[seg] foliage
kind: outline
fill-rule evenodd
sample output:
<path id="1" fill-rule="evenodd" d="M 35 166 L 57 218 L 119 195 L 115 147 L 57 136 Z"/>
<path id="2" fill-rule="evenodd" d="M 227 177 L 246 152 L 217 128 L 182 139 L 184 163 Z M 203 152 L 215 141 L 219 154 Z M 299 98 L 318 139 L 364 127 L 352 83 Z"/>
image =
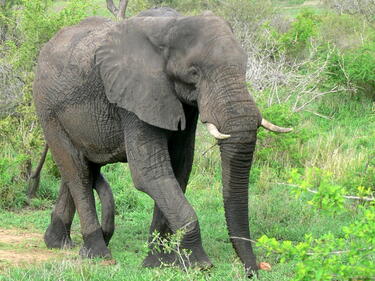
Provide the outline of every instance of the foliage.
<path id="1" fill-rule="evenodd" d="M 327 42 L 332 44 L 340 50 L 354 49 L 359 47 L 365 42 L 371 39 L 373 30 L 372 25 L 368 23 L 360 17 L 345 14 L 343 15 L 339 15 L 329 12 L 320 15 L 321 23 L 319 26 L 317 37 L 322 43 Z"/>
<path id="2" fill-rule="evenodd" d="M 256 155 L 256 161 L 260 161 L 268 163 L 277 169 L 283 169 L 285 162 L 291 162 L 297 166 L 301 165 L 304 157 L 297 149 L 298 144 L 302 143 L 312 136 L 312 133 L 298 127 L 302 117 L 293 113 L 288 104 L 275 104 L 262 110 L 262 116 L 268 120 L 272 120 L 272 122 L 281 126 L 285 127 L 299 128 L 290 133 L 286 134 L 281 138 L 278 134 L 267 131 L 263 129 L 258 132 L 258 145 Z"/>
<path id="3" fill-rule="evenodd" d="M 176 262 L 180 263 L 182 268 L 187 274 L 189 274 L 189 269 L 192 265 L 190 259 L 191 251 L 186 249 L 181 248 L 181 241 L 185 235 L 185 231 L 179 229 L 176 233 L 167 235 L 166 237 L 161 236 L 159 232 L 155 231 L 152 235 L 150 242 L 146 244 L 147 248 L 151 245 L 152 249 L 158 253 L 172 254 L 176 255 Z M 189 275 L 187 277 L 187 279 L 193 280 Z M 166 264 L 163 266 L 171 266 Z"/>
<path id="4" fill-rule="evenodd" d="M 150 4 L 150 6 L 167 6 L 171 7 L 184 14 L 197 14 L 203 11 L 203 10 L 212 9 L 215 5 L 219 3 L 219 1 L 215 0 L 207 0 L 203 1 L 197 0 L 147 0 Z"/>
<path id="5" fill-rule="evenodd" d="M 35 111 L 31 101 L 33 76 L 32 68 L 36 62 L 36 57 L 43 43 L 47 42 L 53 35 L 57 31 L 64 26 L 76 23 L 86 17 L 89 7 L 92 11 L 92 0 L 68 1 L 65 8 L 57 12 L 49 12 L 51 1 L 37 0 L 30 1 L 24 0 L 13 3 L 0 11 L 1 19 L 8 23 L 6 41 L 0 48 L 0 65 L 8 65 L 12 72 L 17 72 L 19 77 L 22 81 L 22 86 L 17 89 L 21 92 L 13 94 L 20 97 L 17 106 L 3 112 L 4 116 L 0 120 L 0 128 L 1 134 L 0 143 L 12 152 L 3 156 L 6 163 L 13 162 L 5 172 L 7 185 L 4 184 L 4 188 L 8 187 L 6 198 L 21 198 L 16 205 L 11 203 L 16 199 L 7 200 L 4 196 L 1 201 L 6 201 L 6 207 L 20 207 L 24 202 L 23 197 L 18 195 L 22 184 L 22 190 L 26 184 L 25 181 L 30 173 L 32 160 L 38 160 L 39 156 L 37 152 L 43 145 L 41 130 L 38 124 Z M 9 189 L 9 177 L 18 183 L 20 188 Z M 56 170 L 55 166 L 50 158 L 47 162 L 48 172 Z M 23 9 L 15 9 L 19 4 Z M 23 174 L 22 181 L 17 177 Z M 15 130 L 20 133 L 15 134 Z"/>
<path id="6" fill-rule="evenodd" d="M 371 93 L 375 97 L 373 91 L 375 88 L 375 41 L 370 40 L 358 48 L 344 51 L 344 52 L 337 51 L 335 55 L 331 58 L 329 67 L 332 79 L 337 83 L 348 84 L 352 84 L 356 85 L 356 88 L 361 88 Z"/>
<path id="7" fill-rule="evenodd" d="M 24 164 L 25 160 L 25 156 L 21 154 L 15 157 L 9 157 L 0 158 L 0 209 L 4 209 L 19 208 L 25 204 L 26 200 L 26 195 L 23 188 L 23 184 L 25 179 L 19 172 L 19 166 Z"/>
<path id="8" fill-rule="evenodd" d="M 373 222 L 375 215 L 375 206 L 373 201 L 367 204 L 357 205 L 356 212 L 357 220 L 350 224 L 341 228 L 341 234 L 327 233 L 318 238 L 314 238 L 311 234 L 306 234 L 304 240 L 298 243 L 288 240 L 280 242 L 265 235 L 259 238 L 257 245 L 265 249 L 269 255 L 277 255 L 282 263 L 292 261 L 297 264 L 293 280 L 336 280 L 367 280 L 374 276 L 375 268 L 372 262 L 375 258 L 373 249 L 375 229 Z M 352 209 L 347 206 L 348 197 L 346 189 L 334 183 L 332 173 L 316 168 L 306 169 L 304 178 L 297 169 L 293 169 L 290 176 L 291 192 L 298 197 L 308 198 L 307 203 L 318 209 L 334 215 L 338 213 L 345 213 L 347 217 Z M 372 197 L 373 193 L 370 189 L 363 186 L 358 186 L 356 196 L 361 197 Z"/>
<path id="9" fill-rule="evenodd" d="M 299 173 L 297 169 L 291 169 L 289 182 L 293 188 L 292 193 L 298 198 L 303 195 L 311 198 L 307 203 L 321 210 L 326 211 L 332 214 L 345 210 L 346 205 L 345 204 L 348 192 L 346 188 L 334 183 L 333 175 L 331 172 L 317 168 L 313 168 L 309 169 L 305 169 L 305 175 L 304 177 Z M 373 196 L 371 188 L 360 185 L 352 189 L 353 194 L 350 196 L 365 197 L 372 197 Z"/>
<path id="10" fill-rule="evenodd" d="M 304 193 L 315 191 L 314 195 L 312 197 L 308 202 L 308 204 L 312 205 L 322 210 L 333 212 L 337 212 L 343 210 L 344 206 L 345 198 L 343 197 L 346 193 L 346 189 L 338 185 L 332 183 L 332 175 L 330 172 L 318 169 L 319 168 L 315 168 L 306 170 L 306 176 L 303 180 L 302 177 L 298 172 L 297 169 L 293 169 L 291 172 L 289 183 L 295 184 L 296 186 L 293 191 L 297 198 L 301 196 Z"/>
<path id="11" fill-rule="evenodd" d="M 87 10 L 93 7 L 92 0 L 87 0 L 71 1 L 67 2 L 67 6 L 59 12 L 49 12 L 49 8 L 51 4 L 51 0 L 32 0 L 34 1 L 23 0 L 22 3 L 23 9 L 19 10 L 15 15 L 14 22 L 19 21 L 17 28 L 22 36 L 16 41 L 6 41 L 8 54 L 11 58 L 10 59 L 15 68 L 22 68 L 28 71 L 35 64 L 35 60 L 41 46 L 46 42 L 60 29 L 65 26 L 75 24 L 87 16 Z"/>
<path id="12" fill-rule="evenodd" d="M 307 48 L 310 39 L 317 34 L 318 28 L 320 21 L 320 19 L 312 10 L 306 9 L 300 12 L 297 16 L 295 21 L 291 23 L 291 27 L 286 33 L 279 35 L 275 33 L 276 36 L 279 36 L 278 40 L 280 45 L 281 51 L 287 52 L 289 56 L 294 56 L 298 55 Z"/>
<path id="13" fill-rule="evenodd" d="M 347 226 L 342 227 L 343 237 L 336 237 L 332 233 L 328 233 L 318 238 L 314 238 L 310 235 L 305 235 L 305 241 L 294 245 L 292 241 L 284 241 L 280 242 L 273 238 L 262 236 L 258 241 L 260 246 L 266 249 L 269 254 L 274 253 L 279 254 L 281 263 L 292 260 L 296 263 L 296 271 L 293 280 L 299 281 L 320 280 L 370 280 L 375 274 L 375 269 L 373 261 L 375 259 L 373 246 L 375 242 L 375 225 L 373 222 L 375 218 L 375 206 L 373 205 L 367 208 L 361 207 L 357 221 Z"/>

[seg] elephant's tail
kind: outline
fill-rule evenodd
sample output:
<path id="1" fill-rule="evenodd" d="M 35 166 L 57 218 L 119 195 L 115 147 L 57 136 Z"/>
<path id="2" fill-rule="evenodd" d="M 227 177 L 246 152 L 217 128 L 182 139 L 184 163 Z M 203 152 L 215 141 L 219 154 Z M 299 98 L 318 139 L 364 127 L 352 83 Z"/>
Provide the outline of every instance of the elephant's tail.
<path id="1" fill-rule="evenodd" d="M 40 159 L 38 165 L 35 170 L 30 176 L 28 182 L 28 193 L 27 191 L 28 200 L 30 200 L 35 197 L 37 191 L 39 187 L 40 177 L 40 173 L 45 161 L 48 150 L 48 144 L 46 143 L 44 147 L 44 149 Z"/>

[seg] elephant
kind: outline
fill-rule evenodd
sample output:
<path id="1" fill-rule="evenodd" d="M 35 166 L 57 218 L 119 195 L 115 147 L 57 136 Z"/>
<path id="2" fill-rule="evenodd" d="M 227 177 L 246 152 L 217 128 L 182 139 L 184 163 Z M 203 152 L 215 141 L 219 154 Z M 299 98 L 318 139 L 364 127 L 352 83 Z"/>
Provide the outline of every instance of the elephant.
<path id="1" fill-rule="evenodd" d="M 52 223 L 47 229 L 44 238 L 46 244 L 48 248 L 72 248 L 74 244 L 70 236 L 70 230 L 75 211 L 75 206 L 70 194 L 69 190 L 62 185 L 56 205 L 52 214 Z M 100 175 L 100 180 L 101 184 L 97 184 L 93 186 L 97 193 L 102 204 L 102 229 L 105 242 L 107 246 L 114 232 L 114 228 L 115 205 L 113 195 L 110 187 L 103 176 L 104 175 Z M 28 184 L 28 199 L 31 200 L 36 194 L 39 187 L 40 177 L 40 173 L 45 161 L 48 150 L 48 145 L 46 144 L 37 168 L 30 176 Z M 154 17 L 180 16 L 181 14 L 169 7 L 160 7 L 156 8 L 151 8 L 141 12 L 136 16 L 141 17 L 147 16 Z M 67 212 L 65 221 L 62 224 L 60 220 L 54 220 L 53 213 L 56 212 Z"/>
<path id="2" fill-rule="evenodd" d="M 95 208 L 93 189 L 101 189 L 110 194 L 110 187 L 100 172 L 101 167 L 110 163 L 121 162 L 128 163 L 135 188 L 149 195 L 155 201 L 150 235 L 156 231 L 163 237 L 181 230 L 183 234 L 179 246 L 189 251 L 190 265 L 205 268 L 211 267 L 212 263 L 202 246 L 198 217 L 184 195 L 191 170 L 194 155 L 195 135 L 198 119 L 206 126 L 211 135 L 218 140 L 221 158 L 224 208 L 230 240 L 249 277 L 258 269 L 250 240 L 248 210 L 248 180 L 257 138 L 257 131 L 260 126 L 275 132 L 290 132 L 290 128 L 278 127 L 263 118 L 245 84 L 247 55 L 235 37 L 231 27 L 225 20 L 210 13 L 198 16 L 169 15 L 165 16 L 150 16 L 146 14 L 117 22 L 101 17 L 89 17 L 76 25 L 62 29 L 43 47 L 39 55 L 33 87 L 33 94 L 36 110 L 46 141 L 61 174 L 60 192 L 45 237 L 46 244 L 61 245 L 70 240 L 69 229 L 76 207 L 79 215 L 83 242 L 80 254 L 87 257 L 111 257 L 108 242 L 113 233 L 113 221 L 99 223 Z M 149 252 L 143 262 L 145 267 L 157 267 L 167 263 L 178 265 L 179 261 L 175 255 L 157 251 L 151 242 Z M 112 219 L 110 203 L 106 219 Z"/>

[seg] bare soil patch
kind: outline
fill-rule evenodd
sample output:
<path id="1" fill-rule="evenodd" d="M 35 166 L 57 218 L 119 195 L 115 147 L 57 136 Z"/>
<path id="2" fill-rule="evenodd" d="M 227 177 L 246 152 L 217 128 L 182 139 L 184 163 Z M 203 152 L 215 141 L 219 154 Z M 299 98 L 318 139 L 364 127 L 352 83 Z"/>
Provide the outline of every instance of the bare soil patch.
<path id="1" fill-rule="evenodd" d="M 32 251 L 28 250 L 0 250 L 0 264 L 5 263 L 13 265 L 19 265 L 34 264 L 39 262 L 43 262 L 49 260 L 58 258 L 58 254 L 48 251 L 49 250 L 32 249 Z"/>
<path id="2" fill-rule="evenodd" d="M 28 231 L 30 230 L 12 229 L 1 229 L 0 227 L 0 243 L 7 244 L 18 244 L 18 243 L 22 245 L 27 244 L 29 244 L 29 246 L 32 246 L 32 244 L 40 244 L 43 239 L 43 235 L 40 233 L 36 233 Z"/>
<path id="3" fill-rule="evenodd" d="M 63 258 L 68 254 L 72 253 L 65 250 L 58 251 L 45 249 L 42 234 L 33 232 L 31 230 L 17 229 L 0 229 L 0 270 L 10 265 L 15 266 L 29 265 Z"/>

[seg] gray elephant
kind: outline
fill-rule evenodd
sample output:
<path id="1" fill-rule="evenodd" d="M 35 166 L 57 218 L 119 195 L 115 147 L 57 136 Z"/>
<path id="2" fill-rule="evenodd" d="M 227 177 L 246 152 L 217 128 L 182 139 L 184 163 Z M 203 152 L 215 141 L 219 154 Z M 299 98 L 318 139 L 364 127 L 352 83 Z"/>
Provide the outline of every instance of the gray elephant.
<path id="1" fill-rule="evenodd" d="M 157 231 L 163 236 L 181 229 L 184 233 L 180 245 L 191 252 L 189 259 L 192 265 L 206 268 L 212 265 L 202 246 L 198 217 L 184 195 L 193 162 L 195 134 L 198 116 L 219 143 L 221 153 L 224 206 L 228 229 L 233 246 L 249 274 L 258 269 L 250 241 L 248 213 L 248 179 L 259 125 L 274 131 L 286 132 L 291 130 L 278 127 L 263 119 L 245 85 L 246 56 L 227 22 L 209 13 L 201 16 L 135 17 L 116 23 L 104 18 L 91 17 L 74 26 L 62 29 L 45 45 L 40 53 L 34 84 L 34 99 L 38 116 L 48 145 L 61 174 L 61 189 L 45 238 L 47 245 L 61 245 L 70 240 L 68 230 L 77 206 L 84 243 L 80 255 L 91 257 L 110 257 L 108 242 L 113 232 L 113 222 L 99 223 L 95 208 L 93 189 L 111 190 L 100 172 L 100 168 L 108 163 L 128 162 L 135 188 L 148 194 L 155 202 L 154 212 L 150 233 Z M 179 263 L 176 256 L 157 251 L 151 246 L 143 265 L 153 267 L 166 263 Z"/>
<path id="2" fill-rule="evenodd" d="M 59 196 L 52 215 L 52 221 L 46 231 L 44 238 L 47 247 L 52 248 L 70 248 L 74 246 L 74 244 L 70 236 L 70 230 L 75 211 L 75 206 L 68 189 L 62 183 L 60 190 Z M 110 187 L 101 173 L 100 177 L 93 186 L 98 195 L 102 205 L 102 221 L 101 225 L 105 242 L 107 246 L 114 232 L 115 206 L 113 195 Z M 40 173 L 45 161 L 48 150 L 48 145 L 46 144 L 39 163 L 34 173 L 30 176 L 29 181 L 28 196 L 29 200 L 35 197 L 38 187 L 39 189 Z M 160 7 L 158 8 L 152 8 L 141 12 L 136 16 L 141 17 L 149 16 L 152 17 L 176 17 L 181 15 L 175 10 L 168 7 Z M 61 216 L 54 216 L 53 213 L 66 213 Z M 60 217 L 65 218 L 65 220 L 55 219 Z"/>

